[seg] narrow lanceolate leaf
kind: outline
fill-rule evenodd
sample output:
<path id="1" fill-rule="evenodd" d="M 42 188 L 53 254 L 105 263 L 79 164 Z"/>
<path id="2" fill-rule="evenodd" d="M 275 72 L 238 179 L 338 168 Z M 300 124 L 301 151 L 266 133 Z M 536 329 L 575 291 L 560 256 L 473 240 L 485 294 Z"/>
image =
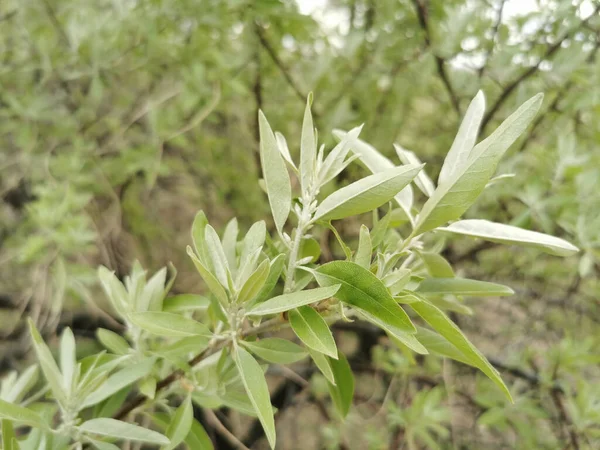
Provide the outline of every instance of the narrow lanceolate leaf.
<path id="1" fill-rule="evenodd" d="M 435 189 L 435 187 L 432 181 L 423 169 L 417 175 L 414 180 L 415 185 L 428 197 L 432 195 Z M 396 144 L 393 145 L 399 158 L 403 164 L 408 165 L 420 165 L 422 164 L 419 158 L 411 151 L 407 150 Z"/>
<path id="2" fill-rule="evenodd" d="M 13 403 L 20 403 L 24 397 L 37 382 L 39 378 L 39 368 L 37 365 L 33 365 L 25 369 L 11 387 L 6 391 L 2 390 L 0 397 L 6 401 Z M 2 387 L 5 387 L 4 382 Z"/>
<path id="3" fill-rule="evenodd" d="M 423 327 L 417 327 L 417 334 L 416 336 L 424 347 L 431 353 L 450 358 L 452 359 L 468 365 L 473 365 L 469 359 L 457 348 L 446 339 L 444 337 L 433 331 Z"/>
<path id="4" fill-rule="evenodd" d="M 255 298 L 264 285 L 268 277 L 270 267 L 269 260 L 265 259 L 256 269 L 245 282 L 238 295 L 238 303 L 242 304 Z"/>
<path id="5" fill-rule="evenodd" d="M 9 420 L 20 424 L 43 429 L 48 429 L 48 425 L 38 413 L 24 407 L 10 403 L 0 399 L 0 418 Z"/>
<path id="6" fill-rule="evenodd" d="M 359 243 L 357 251 L 354 258 L 355 263 L 364 268 L 369 269 L 371 264 L 372 250 L 372 243 L 369 231 L 365 225 L 361 225 L 359 237 Z"/>
<path id="7" fill-rule="evenodd" d="M 390 325 L 382 320 L 375 317 L 363 311 L 359 312 L 360 317 L 384 330 L 388 335 L 393 337 L 399 341 L 404 345 L 413 351 L 419 354 L 428 354 L 427 350 L 419 341 L 414 334 L 408 333 L 396 327 Z"/>
<path id="8" fill-rule="evenodd" d="M 287 142 L 284 136 L 279 132 L 275 132 L 275 137 L 277 142 L 278 148 L 282 156 L 289 165 L 297 172 L 297 168 L 291 156 Z"/>
<path id="9" fill-rule="evenodd" d="M 314 220 L 335 220 L 371 211 L 388 202 L 413 180 L 423 166 L 408 165 L 394 168 L 368 176 L 345 187 L 333 193 L 321 202 L 314 215 Z"/>
<path id="10" fill-rule="evenodd" d="M 285 294 L 275 297 L 257 305 L 248 311 L 246 315 L 265 315 L 278 313 L 291 310 L 301 306 L 306 305 L 329 298 L 335 294 L 339 290 L 339 285 L 334 285 L 322 288 L 318 288 Z"/>
<path id="11" fill-rule="evenodd" d="M 330 359 L 329 362 L 332 369 L 335 381 L 336 384 L 328 383 L 328 388 L 334 404 L 337 410 L 344 419 L 346 417 L 352 404 L 355 384 L 352 370 L 344 354 L 343 355 L 340 351 L 338 360 Z"/>
<path id="12" fill-rule="evenodd" d="M 128 296 L 127 292 L 122 284 L 113 272 L 102 266 L 98 267 L 98 276 L 101 286 L 116 312 L 121 315 L 125 314 L 129 306 L 127 302 Z"/>
<path id="13" fill-rule="evenodd" d="M 541 104 L 543 95 L 538 94 L 524 104 L 514 113 L 505 120 L 490 136 L 473 148 L 466 163 L 457 168 L 451 177 L 438 186 L 435 192 L 425 204 L 419 215 L 411 236 L 415 236 L 445 224 L 449 221 L 457 219 L 470 207 L 482 191 L 495 172 L 498 162 L 507 150 L 527 127 L 537 112 Z"/>
<path id="14" fill-rule="evenodd" d="M 107 349 L 113 353 L 123 355 L 128 353 L 130 348 L 129 344 L 123 337 L 118 334 L 106 329 L 100 328 L 96 330 L 96 335 L 101 344 Z"/>
<path id="15" fill-rule="evenodd" d="M 380 172 L 395 167 L 393 163 L 374 148 L 374 147 L 357 138 L 354 144 L 352 150 L 369 170 L 374 173 Z M 405 188 L 400 191 L 394 198 L 405 213 L 412 221 L 412 216 L 411 212 L 413 201 L 413 193 L 410 183 Z M 334 130 L 333 134 L 339 139 L 342 139 L 347 133 L 340 130 Z"/>
<path id="16" fill-rule="evenodd" d="M 545 234 L 533 231 L 522 229 L 514 226 L 496 223 L 485 220 L 470 219 L 472 220 L 461 220 L 439 230 L 447 232 L 475 237 L 494 242 L 524 246 L 537 248 L 545 252 L 558 256 L 569 256 L 577 253 L 579 249 L 565 240 Z"/>
<path id="17" fill-rule="evenodd" d="M 479 132 L 479 128 L 485 112 L 485 97 L 482 91 L 479 91 L 470 104 L 464 117 L 454 141 L 446 157 L 438 179 L 438 184 L 442 184 L 451 178 L 458 170 L 462 166 L 466 163 L 470 153 L 474 146 Z"/>
<path id="18" fill-rule="evenodd" d="M 436 253 L 431 252 L 427 252 L 415 251 L 419 256 L 422 260 L 429 273 L 432 277 L 450 278 L 454 277 L 454 272 L 450 264 L 440 255 Z"/>
<path id="19" fill-rule="evenodd" d="M 422 294 L 442 295 L 447 294 L 484 297 L 487 296 L 509 296 L 514 294 L 513 290 L 506 286 L 494 283 L 476 280 L 460 278 L 427 278 L 421 282 L 416 291 Z"/>
<path id="20" fill-rule="evenodd" d="M 237 267 L 237 257 L 236 252 L 237 238 L 239 231 L 238 223 L 236 218 L 232 218 L 227 224 L 223 233 L 223 237 L 222 242 L 223 248 L 227 261 L 230 270 L 234 275 Z"/>
<path id="21" fill-rule="evenodd" d="M 67 393 L 62 384 L 62 377 L 58 367 L 49 349 L 43 340 L 32 320 L 28 319 L 30 331 L 34 348 L 41 368 L 53 394 L 57 401 L 63 405 L 65 405 L 67 400 Z"/>
<path id="22" fill-rule="evenodd" d="M 498 372 L 467 338 L 457 326 L 439 309 L 425 300 L 410 304 L 410 307 L 441 335 L 462 352 L 471 364 L 478 368 L 498 386 L 502 389 L 508 398 L 512 401 L 510 392 L 502 380 Z"/>
<path id="23" fill-rule="evenodd" d="M 169 445 L 169 439 L 160 433 L 135 425 L 125 422 L 109 418 L 96 418 L 85 422 L 77 428 L 84 433 L 110 437 L 127 440 L 150 443 L 150 444 Z"/>
<path id="24" fill-rule="evenodd" d="M 166 437 L 170 440 L 170 444 L 163 447 L 163 450 L 172 450 L 184 440 L 190 431 L 193 420 L 193 407 L 190 394 L 186 398 L 177 409 L 170 422 L 165 432 Z"/>
<path id="25" fill-rule="evenodd" d="M 362 125 L 349 131 L 334 148 L 323 162 L 321 169 L 320 167 L 319 180 L 321 185 L 325 184 L 336 177 L 346 166 L 346 164 L 354 158 L 345 159 L 351 149 L 355 144 L 358 137 L 362 129 Z"/>
<path id="26" fill-rule="evenodd" d="M 312 182 L 316 172 L 315 170 L 316 166 L 317 146 L 311 110 L 312 97 L 312 93 L 308 96 L 305 110 L 302 128 L 301 138 L 300 165 L 300 178 L 302 190 L 303 192 L 307 192 Z"/>
<path id="27" fill-rule="evenodd" d="M 198 421 L 194 419 L 192 423 L 190 431 L 186 437 L 184 442 L 187 444 L 189 449 L 208 450 L 213 450 L 214 447 L 210 438 L 207 433 L 203 427 Z"/>
<path id="28" fill-rule="evenodd" d="M 198 335 L 205 336 L 211 336 L 211 333 L 207 326 L 192 319 L 173 313 L 152 311 L 152 312 L 133 313 L 129 315 L 130 320 L 136 325 L 145 330 L 153 334 L 171 337 L 181 337 Z"/>
<path id="29" fill-rule="evenodd" d="M 310 348 L 307 348 L 311 358 L 319 370 L 325 377 L 328 381 L 330 383 L 335 385 L 335 380 L 332 368 L 330 362 L 332 359 L 326 356 L 322 353 L 314 350 Z"/>
<path id="30" fill-rule="evenodd" d="M 322 286 L 337 284 L 341 285 L 335 296 L 344 302 L 368 313 L 386 323 L 408 333 L 415 333 L 416 330 L 405 311 L 395 302 L 390 293 L 381 280 L 368 270 L 351 261 L 333 261 L 318 268 L 314 273 L 317 282 Z"/>
<path id="31" fill-rule="evenodd" d="M 1 442 L 2 446 L 1 448 L 5 450 L 18 450 L 18 444 L 13 448 L 13 438 L 16 443 L 16 436 L 13 425 L 11 421 L 7 419 L 0 419 L 0 429 L 2 437 L 2 441 Z"/>
<path id="32" fill-rule="evenodd" d="M 256 412 L 260 422 L 264 430 L 271 448 L 275 448 L 276 437 L 275 432 L 275 426 L 272 407 L 270 401 L 270 396 L 268 386 L 263 372 L 257 361 L 243 348 L 237 347 L 233 355 L 241 379 L 247 394 Z"/>
<path id="33" fill-rule="evenodd" d="M 309 306 L 303 306 L 295 310 L 289 311 L 289 321 L 292 328 L 296 334 L 305 345 L 315 350 L 333 358 L 337 358 L 337 348 L 330 329 L 325 321 L 319 313 Z"/>
<path id="34" fill-rule="evenodd" d="M 80 406 L 84 408 L 94 405 L 110 397 L 122 389 L 130 385 L 150 373 L 154 363 L 154 359 L 148 359 L 142 362 L 130 365 L 110 375 L 101 386 L 85 398 Z"/>
<path id="35" fill-rule="evenodd" d="M 63 382 L 63 387 L 66 392 L 71 392 L 71 387 L 78 380 L 74 380 L 74 375 L 76 367 L 76 356 L 75 339 L 73 333 L 70 328 L 66 327 L 64 330 L 61 337 L 60 348 L 60 366 Z"/>
<path id="36" fill-rule="evenodd" d="M 260 155 L 263 176 L 270 205 L 276 228 L 281 233 L 284 225 L 288 217 L 291 207 L 291 186 L 289 176 L 282 157 L 278 149 L 276 140 L 268 122 L 262 111 L 259 111 Z"/>
<path id="37" fill-rule="evenodd" d="M 223 286 L 227 288 L 230 284 L 231 274 L 226 256 L 221 242 L 218 235 L 212 226 L 207 225 L 205 231 L 205 240 L 214 270 L 214 274 L 221 284 Z"/>
<path id="38" fill-rule="evenodd" d="M 201 276 L 204 281 L 211 292 L 223 306 L 227 306 L 229 303 L 229 299 L 224 287 L 221 284 L 210 271 L 207 266 L 205 266 L 193 251 L 191 247 L 187 245 L 187 252 Z"/>
<path id="39" fill-rule="evenodd" d="M 269 274 L 261 290 L 257 295 L 254 302 L 259 302 L 267 298 L 276 285 L 283 270 L 285 263 L 285 254 L 278 254 L 270 263 Z"/>
<path id="40" fill-rule="evenodd" d="M 241 344 L 253 353 L 266 361 L 277 364 L 291 364 L 305 358 L 307 354 L 306 350 L 300 346 L 288 340 L 279 338 L 265 338 L 260 340 L 252 342 L 248 341 L 240 341 Z"/>
<path id="41" fill-rule="evenodd" d="M 177 313 L 177 312 L 200 311 L 206 311 L 210 305 L 210 299 L 201 295 L 191 294 L 180 294 L 178 295 L 166 298 L 163 303 L 163 311 Z"/>
<path id="42" fill-rule="evenodd" d="M 192 227 L 192 238 L 195 249 L 199 259 L 205 267 L 212 270 L 211 260 L 205 240 L 205 230 L 208 223 L 208 219 L 203 211 L 199 211 L 196 215 Z"/>

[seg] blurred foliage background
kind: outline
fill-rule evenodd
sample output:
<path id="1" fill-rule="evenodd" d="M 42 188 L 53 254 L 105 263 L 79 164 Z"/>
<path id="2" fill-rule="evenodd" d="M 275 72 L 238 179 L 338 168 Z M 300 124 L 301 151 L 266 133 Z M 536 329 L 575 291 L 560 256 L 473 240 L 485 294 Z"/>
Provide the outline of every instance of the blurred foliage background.
<path id="1" fill-rule="evenodd" d="M 580 255 L 564 260 L 529 251 L 453 238 L 443 253 L 461 275 L 509 284 L 518 292 L 513 299 L 470 301 L 474 314 L 454 317 L 509 381 L 517 404 L 509 405 L 470 370 L 442 360 L 413 361 L 372 330 L 343 324 L 335 332 L 356 349 L 352 362 L 358 373 L 359 398 L 348 422 L 341 426 L 323 404 L 318 376 L 303 388 L 275 373 L 274 401 L 283 448 L 521 448 L 600 448 L 600 396 L 599 357 L 600 185 L 600 3 L 595 0 L 280 0 L 97 0 L 3 0 L 0 4 L 0 369 L 20 367 L 29 347 L 21 317 L 32 316 L 49 337 L 69 324 L 85 340 L 99 327 L 114 323 L 97 288 L 95 268 L 103 263 L 123 278 L 137 258 L 152 272 L 172 261 L 179 273 L 174 292 L 202 292 L 204 288 L 184 252 L 195 211 L 203 209 L 213 224 L 223 224 L 235 215 L 244 226 L 269 215 L 267 202 L 259 186 L 257 111 L 262 108 L 274 128 L 286 136 L 293 156 L 298 153 L 303 106 L 309 91 L 315 92 L 314 119 L 324 141 L 334 143 L 331 130 L 365 124 L 361 137 L 394 160 L 393 142 L 414 151 L 436 176 L 470 99 L 482 88 L 488 100 L 482 138 L 527 98 L 540 91 L 546 94 L 541 114 L 505 158 L 499 173 L 514 175 L 501 179 L 468 214 L 564 237 L 581 248 Z M 222 411 L 231 429 L 249 447 L 262 445 L 257 429 Z M 331 235 L 319 236 L 323 259 L 339 252 Z M 346 221 L 340 228 L 350 240 L 358 234 L 359 221 Z M 363 171 L 357 164 L 345 174 L 348 181 Z M 222 449 L 232 445 L 211 431 Z"/>

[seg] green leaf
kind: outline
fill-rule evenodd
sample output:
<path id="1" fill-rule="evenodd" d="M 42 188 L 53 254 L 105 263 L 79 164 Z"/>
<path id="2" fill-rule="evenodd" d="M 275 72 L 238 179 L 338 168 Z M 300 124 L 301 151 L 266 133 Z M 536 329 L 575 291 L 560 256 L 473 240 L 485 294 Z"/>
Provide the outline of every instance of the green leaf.
<path id="1" fill-rule="evenodd" d="M 154 364 L 154 359 L 150 358 L 138 363 L 130 365 L 112 374 L 104 381 L 100 387 L 87 396 L 79 406 L 83 409 L 96 404 L 108 398 L 127 386 L 144 377 L 150 372 Z"/>
<path id="2" fill-rule="evenodd" d="M 238 223 L 236 218 L 232 218 L 227 224 L 223 233 L 222 245 L 230 271 L 231 271 L 234 276 L 237 265 L 236 250 L 237 242 L 237 238 L 239 231 Z"/>
<path id="3" fill-rule="evenodd" d="M 130 320 L 136 325 L 150 333 L 162 336 L 175 337 L 181 337 L 198 335 L 211 337 L 211 333 L 207 326 L 192 319 L 173 313 L 153 311 L 146 312 L 134 313 L 129 315 Z"/>
<path id="4" fill-rule="evenodd" d="M 363 127 L 363 124 L 349 131 L 331 151 L 321 165 L 319 172 L 319 177 L 320 185 L 322 186 L 336 177 L 356 156 L 345 159 L 351 149 L 356 143 L 356 141 Z"/>
<path id="5" fill-rule="evenodd" d="M 329 362 L 332 369 L 335 381 L 335 385 L 328 382 L 328 388 L 334 404 L 343 419 L 346 417 L 351 407 L 354 393 L 354 378 L 352 370 L 344 354 L 340 352 L 338 353 L 339 359 L 337 360 L 329 358 Z"/>
<path id="6" fill-rule="evenodd" d="M 127 354 L 129 352 L 130 348 L 129 344 L 123 337 L 118 334 L 106 329 L 98 328 L 96 332 L 96 335 L 101 344 L 107 349 L 111 351 L 116 354 L 123 355 Z"/>
<path id="7" fill-rule="evenodd" d="M 543 98 L 543 94 L 538 94 L 524 104 L 514 113 L 505 120 L 490 136 L 473 148 L 466 163 L 458 168 L 451 177 L 439 186 L 431 197 L 425 204 L 419 215 L 411 236 L 416 236 L 458 218 L 468 209 L 483 190 L 495 171 L 499 160 L 510 146 L 527 127 L 539 109 Z"/>
<path id="8" fill-rule="evenodd" d="M 76 366 L 76 357 L 75 338 L 70 328 L 66 327 L 63 331 L 60 344 L 60 367 L 62 375 L 63 389 L 71 395 L 72 386 L 77 382 L 74 377 Z"/>
<path id="9" fill-rule="evenodd" d="M 238 296 L 238 303 L 242 304 L 252 300 L 256 297 L 263 287 L 268 277 L 270 268 L 269 260 L 265 259 L 256 269 L 245 282 Z"/>
<path id="10" fill-rule="evenodd" d="M 193 407 L 190 394 L 188 395 L 178 408 L 172 418 L 165 432 L 166 437 L 170 440 L 170 444 L 164 447 L 163 450 L 169 450 L 173 449 L 183 441 L 191 430 L 193 419 Z"/>
<path id="11" fill-rule="evenodd" d="M 138 305 L 136 305 L 136 311 L 141 312 L 151 310 L 162 310 L 162 304 L 165 294 L 165 285 L 167 273 L 166 267 L 165 269 L 164 267 L 153 275 L 143 288 L 142 293 L 138 298 Z"/>
<path id="12" fill-rule="evenodd" d="M 373 147 L 360 139 L 357 139 L 353 145 L 352 150 L 360 159 L 365 166 L 373 173 L 381 172 L 396 166 L 388 158 L 384 156 Z M 411 211 L 413 202 L 413 193 L 410 183 L 405 188 L 400 191 L 394 198 L 408 217 L 412 219 Z M 348 134 L 340 130 L 334 130 L 333 134 L 339 139 L 341 139 Z"/>
<path id="13" fill-rule="evenodd" d="M 247 311 L 247 315 L 259 316 L 273 314 L 291 310 L 300 306 L 306 305 L 332 297 L 339 290 L 339 285 L 333 285 L 323 288 L 318 288 L 285 294 L 275 297 L 259 304 Z"/>
<path id="14" fill-rule="evenodd" d="M 494 242 L 517 245 L 536 248 L 553 255 L 560 256 L 569 256 L 577 253 L 579 249 L 565 240 L 545 234 L 520 228 L 514 226 L 496 223 L 485 220 L 470 219 L 458 221 L 453 223 L 447 227 L 438 229 L 442 231 L 475 237 Z"/>
<path id="15" fill-rule="evenodd" d="M 270 396 L 268 386 L 263 372 L 260 366 L 254 358 L 243 348 L 237 347 L 234 352 L 233 356 L 243 384 L 247 394 L 258 416 L 260 422 L 264 430 L 270 445 L 274 450 L 276 440 L 273 410 L 270 401 Z"/>
<path id="16" fill-rule="evenodd" d="M 93 446 L 99 450 L 119 450 L 119 447 L 115 445 L 110 443 L 92 439 L 88 437 L 87 439 Z"/>
<path id="17" fill-rule="evenodd" d="M 471 362 L 461 351 L 442 336 L 424 327 L 417 327 L 417 334 L 416 336 L 424 347 L 430 352 L 442 356 L 447 357 L 468 365 L 473 366 Z"/>
<path id="18" fill-rule="evenodd" d="M 280 277 L 284 267 L 285 263 L 285 254 L 278 254 L 270 263 L 269 274 L 261 290 L 255 298 L 255 303 L 260 302 L 267 298 L 272 291 L 276 285 Z"/>
<path id="19" fill-rule="evenodd" d="M 316 172 L 316 161 L 317 145 L 315 137 L 315 132 L 311 113 L 312 93 L 310 93 L 307 99 L 302 128 L 301 139 L 300 166 L 299 164 L 301 186 L 303 192 L 308 192 L 314 179 Z"/>
<path id="20" fill-rule="evenodd" d="M 25 425 L 46 430 L 48 429 L 48 425 L 39 414 L 27 408 L 15 404 L 9 403 L 4 400 L 0 399 L 0 419 L 5 419 Z"/>
<path id="21" fill-rule="evenodd" d="M 213 450 L 214 448 L 211 440 L 207 433 L 203 427 L 199 422 L 194 419 L 192 423 L 190 431 L 184 441 L 188 446 L 192 450 Z"/>
<path id="22" fill-rule="evenodd" d="M 394 337 L 407 347 L 415 352 L 419 354 L 428 354 L 427 350 L 414 335 L 396 327 L 390 325 L 382 320 L 375 317 L 368 313 L 361 311 L 359 314 L 360 317 L 382 329 L 390 336 Z"/>
<path id="23" fill-rule="evenodd" d="M 432 195 L 435 189 L 435 187 L 432 181 L 423 169 L 416 176 L 414 180 L 415 185 L 428 197 Z M 416 155 L 411 151 L 404 149 L 400 145 L 394 144 L 394 147 L 399 158 L 403 164 L 408 165 L 414 165 L 418 166 L 423 164 Z"/>
<path id="24" fill-rule="evenodd" d="M 320 352 L 307 348 L 311 358 L 319 370 L 325 377 L 328 381 L 330 383 L 335 385 L 335 379 L 332 368 L 330 363 L 331 359 Z"/>
<path id="25" fill-rule="evenodd" d="M 506 286 L 494 283 L 462 278 L 427 278 L 421 282 L 416 291 L 422 294 L 448 294 L 470 296 L 509 296 L 514 294 L 513 290 Z"/>
<path id="26" fill-rule="evenodd" d="M 0 428 L 2 436 L 2 449 L 7 450 L 13 450 L 13 438 L 16 442 L 16 435 L 11 421 L 7 419 L 1 419 L 0 422 L 1 427 Z M 18 449 L 18 443 L 14 450 Z"/>
<path id="27" fill-rule="evenodd" d="M 149 444 L 169 445 L 169 439 L 160 433 L 135 425 L 125 422 L 109 418 L 97 418 L 86 421 L 78 427 L 81 432 L 88 434 L 92 434 L 120 439 L 151 443 Z"/>
<path id="28" fill-rule="evenodd" d="M 68 395 L 62 384 L 62 377 L 58 367 L 50 351 L 39 333 L 32 320 L 29 317 L 28 322 L 34 348 L 41 368 L 53 394 L 57 401 L 62 405 L 66 405 Z"/>
<path id="29" fill-rule="evenodd" d="M 485 112 L 485 97 L 482 91 L 479 91 L 471 102 L 466 112 L 453 143 L 446 157 L 438 178 L 438 183 L 441 184 L 448 180 L 464 166 L 475 144 L 479 132 L 479 128 Z"/>
<path id="30" fill-rule="evenodd" d="M 359 237 L 359 243 L 357 251 L 354 258 L 355 263 L 364 268 L 369 269 L 371 264 L 372 252 L 372 244 L 370 234 L 368 229 L 365 225 L 361 225 Z"/>
<path id="31" fill-rule="evenodd" d="M 160 348 L 156 353 L 167 358 L 185 357 L 191 353 L 199 353 L 205 349 L 209 342 L 209 338 L 206 336 L 189 336 L 178 340 L 170 345 Z"/>
<path id="32" fill-rule="evenodd" d="M 179 294 L 165 299 L 163 305 L 163 311 L 177 313 L 202 310 L 202 311 L 206 311 L 210 305 L 210 299 L 201 295 L 191 294 Z"/>
<path id="33" fill-rule="evenodd" d="M 300 346 L 288 340 L 279 338 L 264 338 L 257 341 L 240 341 L 241 344 L 253 353 L 268 362 L 279 364 L 291 364 L 305 358 L 307 356 L 307 352 Z"/>
<path id="34" fill-rule="evenodd" d="M 275 136 L 278 146 L 278 148 L 282 156 L 289 165 L 293 168 L 296 173 L 299 172 L 291 156 L 287 142 L 284 136 L 278 132 L 274 132 Z"/>
<path id="35" fill-rule="evenodd" d="M 415 250 L 415 254 L 416 252 L 422 260 L 426 267 L 429 273 L 432 277 L 449 278 L 455 277 L 454 272 L 450 264 L 440 255 L 436 253 L 428 252 L 424 252 Z"/>
<path id="36" fill-rule="evenodd" d="M 218 281 L 226 288 L 230 287 L 231 274 L 228 262 L 221 242 L 218 235 L 212 226 L 206 224 L 205 233 L 205 241 L 214 270 L 214 274 Z"/>
<path id="37" fill-rule="evenodd" d="M 227 293 L 222 285 L 214 276 L 207 267 L 200 260 L 193 252 L 190 246 L 187 246 L 186 250 L 188 255 L 192 260 L 198 271 L 209 289 L 217 299 L 223 306 L 229 306 L 229 299 Z"/>
<path id="38" fill-rule="evenodd" d="M 114 309 L 119 315 L 124 316 L 131 307 L 128 303 L 128 294 L 123 285 L 117 278 L 113 272 L 108 270 L 106 267 L 100 266 L 98 269 L 98 276 L 101 285 L 105 293 Z"/>
<path id="39" fill-rule="evenodd" d="M 381 280 L 368 270 L 352 262 L 346 261 L 333 261 L 318 268 L 314 273 L 317 282 L 322 286 L 337 284 L 341 285 L 335 296 L 344 302 L 368 313 L 386 323 L 408 333 L 415 333 L 416 330 L 405 311 L 395 302 L 390 293 Z"/>
<path id="40" fill-rule="evenodd" d="M 39 378 L 39 367 L 36 365 L 32 365 L 25 369 L 11 387 L 5 392 L 5 378 L 2 383 L 2 392 L 0 392 L 0 398 L 11 403 L 19 403 L 29 391 L 37 382 Z"/>
<path id="41" fill-rule="evenodd" d="M 275 138 L 266 118 L 261 110 L 259 112 L 260 154 L 261 163 L 265 185 L 275 225 L 279 233 L 282 233 L 284 225 L 288 217 L 291 207 L 291 186 L 288 172 L 277 146 Z"/>
<path id="42" fill-rule="evenodd" d="M 366 177 L 334 192 L 320 203 L 315 213 L 313 220 L 336 220 L 374 210 L 392 199 L 403 188 L 410 183 L 423 166 L 414 166 L 410 165 L 392 168 Z"/>
<path id="43" fill-rule="evenodd" d="M 292 328 L 296 334 L 304 344 L 311 348 L 334 358 L 337 358 L 337 348 L 330 329 L 325 321 L 319 313 L 309 306 L 302 306 L 297 309 L 289 311 L 289 321 Z"/>
<path id="44" fill-rule="evenodd" d="M 512 397 L 508 389 L 502 380 L 498 372 L 467 338 L 457 326 L 439 309 L 430 303 L 425 298 L 423 301 L 410 304 L 410 307 L 430 325 L 434 329 L 465 355 L 470 364 L 478 368 L 498 386 L 502 389 L 512 403 Z"/>
<path id="45" fill-rule="evenodd" d="M 208 219 L 203 211 L 199 211 L 196 215 L 192 227 L 192 238 L 195 250 L 198 256 L 198 260 L 202 263 L 202 265 L 210 271 L 212 269 L 211 260 L 205 240 L 205 230 L 208 223 Z"/>
<path id="46" fill-rule="evenodd" d="M 251 260 L 258 251 L 259 254 L 264 245 L 266 236 L 266 226 L 264 221 L 259 221 L 252 225 L 243 239 L 239 265 L 240 269 L 238 273 L 238 279 L 236 279 L 236 285 L 240 284 L 239 279 L 240 275 L 246 272 L 251 273 L 251 269 L 244 270 L 246 267 L 251 265 Z"/>

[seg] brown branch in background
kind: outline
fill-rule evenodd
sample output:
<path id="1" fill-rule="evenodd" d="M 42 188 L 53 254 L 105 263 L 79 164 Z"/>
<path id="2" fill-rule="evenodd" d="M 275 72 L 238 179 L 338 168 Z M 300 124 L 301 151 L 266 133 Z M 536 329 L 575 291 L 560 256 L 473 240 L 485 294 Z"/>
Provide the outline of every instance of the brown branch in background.
<path id="1" fill-rule="evenodd" d="M 514 80 L 506 86 L 496 101 L 489 110 L 484 117 L 480 129 L 480 134 L 484 131 L 486 127 L 493 118 L 500 108 L 506 101 L 512 93 L 519 85 L 538 71 L 541 63 L 550 58 L 559 50 L 564 42 L 575 34 L 580 28 L 584 27 L 591 18 L 597 15 L 600 10 L 600 2 L 594 10 L 592 14 L 585 19 L 581 21 L 579 25 L 566 32 L 557 42 L 547 48 L 547 49 L 543 56 L 539 58 L 538 62 L 526 70 Z"/>
<path id="2" fill-rule="evenodd" d="M 493 26 L 492 31 L 492 36 L 490 42 L 490 44 L 485 53 L 483 63 L 478 71 L 478 76 L 481 80 L 490 58 L 494 51 L 501 23 L 502 23 L 503 12 L 506 0 L 501 0 L 498 9 L 496 20 Z"/>
<path id="3" fill-rule="evenodd" d="M 229 431 L 212 410 L 208 408 L 204 408 L 204 412 L 207 423 L 209 424 L 235 448 L 243 450 L 250 450 L 230 431 Z"/>
<path id="4" fill-rule="evenodd" d="M 537 137 L 537 130 L 538 128 L 548 116 L 548 112 L 554 111 L 559 112 L 559 102 L 564 99 L 570 90 L 576 85 L 575 81 L 572 77 L 556 94 L 552 102 L 547 109 L 545 114 L 538 114 L 531 126 L 528 134 L 522 143 L 519 149 L 519 153 L 523 151 L 531 141 Z M 595 45 L 586 59 L 586 64 L 594 64 L 598 51 L 600 48 L 600 32 L 598 32 Z"/>
<path id="5" fill-rule="evenodd" d="M 573 424 L 570 418 L 563 401 L 563 393 L 555 390 L 551 390 L 551 396 L 553 401 L 558 411 L 560 423 L 561 423 L 569 436 L 570 444 L 569 448 L 571 447 L 575 450 L 580 450 L 579 438 L 573 426 Z"/>
<path id="6" fill-rule="evenodd" d="M 256 27 L 256 33 L 262 46 L 267 52 L 282 74 L 294 92 L 303 103 L 306 102 L 307 94 L 303 93 L 296 82 L 291 75 L 290 71 L 278 55 L 273 47 L 267 39 L 261 26 L 257 24 Z M 317 115 L 316 114 L 313 110 L 313 115 Z"/>
<path id="7" fill-rule="evenodd" d="M 430 49 L 435 60 L 437 72 L 447 91 L 453 108 L 460 117 L 461 113 L 459 100 L 453 88 L 445 67 L 446 60 L 433 52 L 432 42 L 428 19 L 428 11 L 427 4 L 428 0 L 412 0 L 416 10 L 420 26 L 424 33 L 425 45 Z"/>

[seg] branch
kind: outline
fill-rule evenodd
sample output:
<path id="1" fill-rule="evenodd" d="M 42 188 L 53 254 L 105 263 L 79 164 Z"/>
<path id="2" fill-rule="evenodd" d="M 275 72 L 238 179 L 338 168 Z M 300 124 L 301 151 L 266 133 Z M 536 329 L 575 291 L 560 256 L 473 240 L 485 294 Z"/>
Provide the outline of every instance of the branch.
<path id="1" fill-rule="evenodd" d="M 539 59 L 537 63 L 525 71 L 512 82 L 506 86 L 500 96 L 493 105 L 484 117 L 480 129 L 482 132 L 493 118 L 500 108 L 506 101 L 515 89 L 524 81 L 533 75 L 537 72 L 542 61 L 549 59 L 560 49 L 562 44 L 574 34 L 582 27 L 586 25 L 589 20 L 597 15 L 600 10 L 600 4 L 598 4 L 592 14 L 585 19 L 581 21 L 579 25 L 568 31 L 554 44 L 548 47 L 543 56 Z"/>
<path id="2" fill-rule="evenodd" d="M 499 30 L 502 20 L 503 12 L 506 0 L 501 0 L 498 10 L 497 17 L 492 29 L 492 37 L 488 48 L 485 54 L 483 63 L 478 71 L 478 76 L 480 80 L 483 75 L 489 60 L 494 51 Z"/>
<path id="3" fill-rule="evenodd" d="M 296 82 L 292 77 L 288 68 L 279 57 L 274 49 L 267 39 L 262 28 L 258 25 L 256 25 L 256 33 L 262 46 L 267 52 L 273 61 L 279 69 L 290 86 L 294 92 L 299 98 L 303 103 L 306 102 L 307 94 L 303 93 Z M 313 110 L 313 115 L 317 115 L 316 114 Z"/>
<path id="4" fill-rule="evenodd" d="M 460 117 L 461 114 L 459 100 L 452 86 L 445 68 L 446 60 L 433 52 L 430 29 L 428 19 L 427 0 L 412 0 L 416 10 L 420 26 L 425 34 L 425 41 L 426 47 L 430 49 L 435 60 L 437 72 L 443 83 L 449 95 L 453 108 Z"/>

